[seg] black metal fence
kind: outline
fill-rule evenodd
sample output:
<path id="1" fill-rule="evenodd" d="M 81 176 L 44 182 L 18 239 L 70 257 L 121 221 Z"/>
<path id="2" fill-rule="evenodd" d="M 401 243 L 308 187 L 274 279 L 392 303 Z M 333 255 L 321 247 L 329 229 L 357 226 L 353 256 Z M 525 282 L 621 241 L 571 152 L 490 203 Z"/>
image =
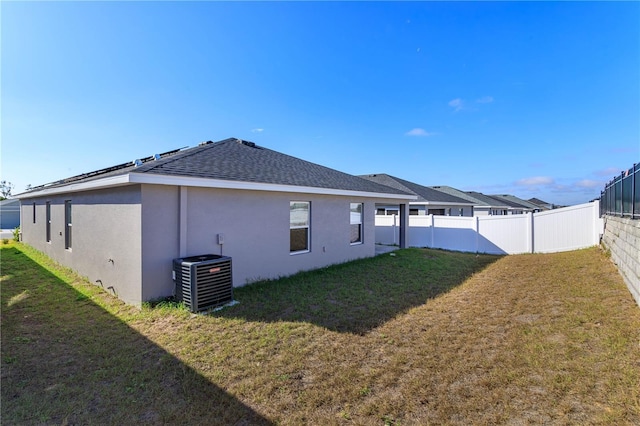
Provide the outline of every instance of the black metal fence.
<path id="1" fill-rule="evenodd" d="M 601 193 L 600 202 L 600 215 L 609 215 L 627 217 L 634 219 L 640 219 L 640 164 L 634 164 L 632 168 L 622 173 L 607 184 Z"/>

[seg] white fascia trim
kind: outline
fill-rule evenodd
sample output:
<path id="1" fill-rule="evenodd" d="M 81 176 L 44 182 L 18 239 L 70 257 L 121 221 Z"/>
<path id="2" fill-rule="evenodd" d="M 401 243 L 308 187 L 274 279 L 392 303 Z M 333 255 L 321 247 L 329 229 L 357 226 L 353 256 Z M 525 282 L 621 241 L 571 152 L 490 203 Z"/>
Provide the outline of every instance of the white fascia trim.
<path id="1" fill-rule="evenodd" d="M 265 191 L 335 195 L 384 199 L 405 200 L 414 200 L 418 197 L 411 195 L 345 190 L 287 185 L 269 184 L 254 182 L 231 181 L 207 178 L 176 176 L 135 173 L 128 174 L 111 177 L 75 184 L 71 184 L 59 187 L 47 188 L 37 191 L 15 195 L 19 199 L 25 199 L 65 193 L 99 189 L 134 184 L 148 184 L 230 189 Z"/>
<path id="2" fill-rule="evenodd" d="M 379 198 L 405 200 L 415 200 L 416 196 L 397 194 L 370 192 L 301 186 L 261 183 L 257 182 L 233 181 L 217 179 L 194 177 L 175 176 L 151 174 L 142 174 L 130 173 L 130 183 L 136 183 L 198 187 L 226 189 L 253 190 L 260 191 L 302 193 L 329 195 L 336 195 L 356 197 Z"/>
<path id="3" fill-rule="evenodd" d="M 58 187 L 46 188 L 36 191 L 16 195 L 15 198 L 21 199 L 25 199 L 74 192 L 90 190 L 126 185 L 130 183 L 129 174 L 121 175 L 94 180 L 75 184 L 71 183 L 71 184 Z"/>

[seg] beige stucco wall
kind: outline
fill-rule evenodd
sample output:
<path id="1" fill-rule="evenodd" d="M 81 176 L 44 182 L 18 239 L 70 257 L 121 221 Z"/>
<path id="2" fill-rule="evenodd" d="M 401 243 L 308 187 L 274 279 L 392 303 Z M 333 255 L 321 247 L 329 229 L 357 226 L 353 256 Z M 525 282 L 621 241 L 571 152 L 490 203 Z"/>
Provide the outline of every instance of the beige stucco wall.
<path id="1" fill-rule="evenodd" d="M 100 285 L 126 302 L 139 305 L 142 296 L 139 283 L 141 278 L 141 255 L 140 186 L 130 186 L 108 190 L 91 191 L 22 200 L 22 238 L 24 242 L 41 251 L 56 261 L 73 269 L 93 282 Z M 65 200 L 72 200 L 72 249 L 65 249 Z M 48 200 L 51 204 L 51 242 L 46 242 L 46 209 L 45 204 Z M 36 201 L 36 224 L 32 220 L 32 203 Z"/>

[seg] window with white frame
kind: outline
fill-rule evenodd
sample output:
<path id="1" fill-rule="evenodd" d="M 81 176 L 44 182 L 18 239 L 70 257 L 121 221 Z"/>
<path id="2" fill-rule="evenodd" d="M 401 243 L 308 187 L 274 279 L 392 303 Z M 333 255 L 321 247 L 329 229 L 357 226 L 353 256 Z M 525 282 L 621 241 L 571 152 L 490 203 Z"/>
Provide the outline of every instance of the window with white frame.
<path id="1" fill-rule="evenodd" d="M 363 217 L 363 203 L 350 203 L 350 244 L 361 244 L 363 241 L 362 231 Z"/>
<path id="2" fill-rule="evenodd" d="M 310 230 L 310 202 L 306 201 L 290 201 L 290 254 L 309 252 Z"/>

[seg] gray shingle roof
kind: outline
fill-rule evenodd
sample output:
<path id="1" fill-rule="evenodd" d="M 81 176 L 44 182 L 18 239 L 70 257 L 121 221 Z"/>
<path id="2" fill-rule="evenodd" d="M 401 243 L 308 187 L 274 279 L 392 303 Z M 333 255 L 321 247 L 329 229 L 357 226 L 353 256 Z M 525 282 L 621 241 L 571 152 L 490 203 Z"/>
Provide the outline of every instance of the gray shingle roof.
<path id="1" fill-rule="evenodd" d="M 478 206 L 486 206 L 494 208 L 505 209 L 513 206 L 504 200 L 490 196 L 474 191 L 461 191 L 452 187 L 446 186 L 433 186 L 434 189 L 441 191 L 467 199 L 473 202 Z"/>
<path id="2" fill-rule="evenodd" d="M 361 177 L 402 191 L 409 192 L 418 196 L 417 202 L 426 202 L 452 204 L 473 205 L 471 201 L 440 191 L 408 181 L 386 174 L 373 174 L 369 175 L 360 175 Z"/>
<path id="3" fill-rule="evenodd" d="M 466 192 L 471 196 L 481 201 L 487 205 L 491 207 L 498 208 L 507 208 L 510 206 L 503 201 L 484 194 L 479 192 L 471 191 Z"/>
<path id="4" fill-rule="evenodd" d="M 512 207 L 528 209 L 537 210 L 541 209 L 540 207 L 525 200 L 519 198 L 512 195 L 506 194 L 502 194 L 500 195 L 491 195 L 491 197 L 499 200 L 503 200 L 504 202 Z"/>
<path id="5" fill-rule="evenodd" d="M 193 148 L 171 151 L 155 158 L 151 157 L 140 160 L 138 166 L 131 162 L 61 180 L 44 186 L 50 188 L 85 182 L 102 178 L 123 175 L 130 173 L 156 175 L 207 178 L 223 180 L 319 188 L 388 194 L 411 195 L 411 193 L 398 189 L 394 189 L 370 181 L 256 145 L 252 142 L 231 138 L 216 142 L 205 142 Z M 44 187 L 33 188 L 39 190 Z"/>

